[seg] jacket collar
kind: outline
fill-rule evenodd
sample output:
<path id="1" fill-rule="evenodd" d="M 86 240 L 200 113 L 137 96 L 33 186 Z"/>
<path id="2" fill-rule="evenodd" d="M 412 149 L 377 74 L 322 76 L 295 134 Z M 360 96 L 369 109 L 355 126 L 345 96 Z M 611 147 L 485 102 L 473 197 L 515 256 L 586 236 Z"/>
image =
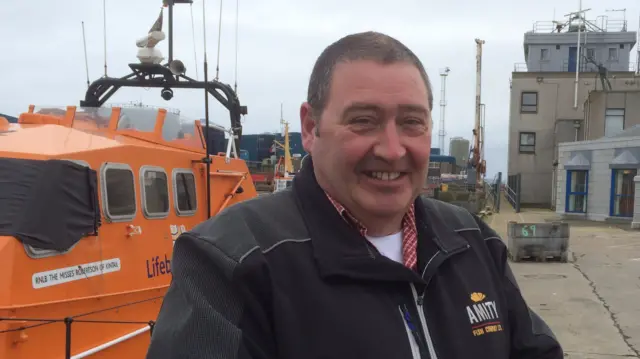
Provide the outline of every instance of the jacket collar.
<path id="1" fill-rule="evenodd" d="M 420 196 L 416 202 L 416 220 L 419 231 L 427 231 L 432 234 L 431 238 L 435 243 L 440 251 L 446 254 L 456 251 L 467 246 L 469 242 L 456 231 L 463 228 L 453 224 L 452 218 L 446 218 L 443 212 L 436 205 L 435 200 Z"/>
<path id="2" fill-rule="evenodd" d="M 315 258 L 322 276 L 345 276 L 358 279 L 393 281 L 422 282 L 421 276 L 406 267 L 383 256 L 353 227 L 348 224 L 340 215 L 317 182 L 314 172 L 312 157 L 308 156 L 303 163 L 302 167 L 293 180 L 293 190 L 297 203 L 310 235 Z M 418 232 L 418 242 L 419 272 L 423 272 L 422 268 L 433 254 L 440 252 L 448 253 L 467 244 L 466 240 L 445 225 L 445 221 L 439 213 L 434 213 L 432 206 L 426 206 L 420 197 L 416 202 L 416 221 Z"/>

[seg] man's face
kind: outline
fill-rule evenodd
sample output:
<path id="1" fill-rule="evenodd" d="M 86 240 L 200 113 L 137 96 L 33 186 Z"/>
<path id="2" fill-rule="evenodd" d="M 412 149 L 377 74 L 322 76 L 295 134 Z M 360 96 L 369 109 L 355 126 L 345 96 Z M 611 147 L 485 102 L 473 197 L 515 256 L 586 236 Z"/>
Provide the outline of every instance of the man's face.
<path id="1" fill-rule="evenodd" d="M 384 65 L 371 61 L 354 61 L 338 64 L 334 71 L 328 102 L 319 121 L 312 119 L 310 106 L 306 103 L 301 106 L 302 133 L 304 149 L 312 155 L 317 179 L 322 187 L 357 216 L 376 217 L 387 217 L 403 214 L 419 193 L 426 179 L 431 143 L 431 115 L 429 109 L 427 88 L 417 68 L 409 63 L 397 63 Z"/>

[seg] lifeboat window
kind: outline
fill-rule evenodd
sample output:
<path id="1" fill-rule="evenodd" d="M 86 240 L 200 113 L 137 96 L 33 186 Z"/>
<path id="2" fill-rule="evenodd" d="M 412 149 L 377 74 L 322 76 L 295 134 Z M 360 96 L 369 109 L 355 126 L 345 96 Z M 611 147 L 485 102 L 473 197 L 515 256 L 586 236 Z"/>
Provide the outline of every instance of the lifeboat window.
<path id="1" fill-rule="evenodd" d="M 165 170 L 159 167 L 144 166 L 141 170 L 142 192 L 143 209 L 144 213 L 147 218 L 163 218 L 168 215 L 169 209 L 168 179 Z"/>
<path id="2" fill-rule="evenodd" d="M 192 171 L 187 169 L 175 169 L 173 172 L 173 187 L 175 208 L 178 215 L 183 216 L 194 215 L 197 209 L 197 202 L 195 177 Z"/>
<path id="3" fill-rule="evenodd" d="M 131 129 L 143 132 L 153 132 L 158 114 L 158 110 L 153 108 L 139 107 L 121 107 L 121 112 L 117 127 L 118 130 L 123 129 Z"/>
<path id="4" fill-rule="evenodd" d="M 101 183 L 102 187 L 103 207 L 105 215 L 110 221 L 115 222 L 129 221 L 135 217 L 137 211 L 134 179 L 134 175 L 130 166 L 126 164 L 114 163 L 105 163 L 102 167 Z"/>

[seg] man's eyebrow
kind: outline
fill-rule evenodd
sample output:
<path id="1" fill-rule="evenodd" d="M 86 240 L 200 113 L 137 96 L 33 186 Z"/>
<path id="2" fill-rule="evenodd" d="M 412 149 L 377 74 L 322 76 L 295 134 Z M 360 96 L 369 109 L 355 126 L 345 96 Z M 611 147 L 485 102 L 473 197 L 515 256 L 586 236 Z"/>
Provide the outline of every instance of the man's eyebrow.
<path id="1" fill-rule="evenodd" d="M 344 109 L 343 114 L 355 111 L 368 111 L 383 112 L 386 110 L 379 105 L 368 103 L 363 103 L 357 102 L 350 105 Z M 397 109 L 401 112 L 413 112 L 428 115 L 429 111 L 424 106 L 416 104 L 400 104 Z"/>
<path id="2" fill-rule="evenodd" d="M 370 111 L 381 112 L 385 110 L 379 106 L 374 104 L 368 103 L 355 102 L 348 106 L 344 109 L 343 114 L 344 114 L 355 111 Z"/>
<path id="3" fill-rule="evenodd" d="M 415 104 L 401 104 L 397 107 L 400 111 L 401 112 L 411 112 L 420 113 L 425 115 L 429 115 L 429 111 L 424 106 Z"/>

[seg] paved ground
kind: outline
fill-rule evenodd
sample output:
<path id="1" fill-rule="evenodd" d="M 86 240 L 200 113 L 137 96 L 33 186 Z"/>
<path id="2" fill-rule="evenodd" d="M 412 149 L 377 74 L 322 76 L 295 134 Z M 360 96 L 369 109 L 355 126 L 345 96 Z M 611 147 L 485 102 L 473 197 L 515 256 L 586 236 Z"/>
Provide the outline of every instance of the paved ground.
<path id="1" fill-rule="evenodd" d="M 562 344 L 567 358 L 590 358 L 594 359 L 625 358 L 640 358 L 640 231 L 632 231 L 592 222 L 571 222 L 570 249 L 573 254 L 570 263 L 548 262 L 543 263 L 529 262 L 511 263 L 525 297 L 532 308 L 546 320 Z M 506 240 L 507 221 L 528 222 L 542 222 L 555 215 L 549 211 L 539 210 L 514 213 L 507 202 L 503 200 L 501 213 L 492 215 L 487 221 Z"/>

